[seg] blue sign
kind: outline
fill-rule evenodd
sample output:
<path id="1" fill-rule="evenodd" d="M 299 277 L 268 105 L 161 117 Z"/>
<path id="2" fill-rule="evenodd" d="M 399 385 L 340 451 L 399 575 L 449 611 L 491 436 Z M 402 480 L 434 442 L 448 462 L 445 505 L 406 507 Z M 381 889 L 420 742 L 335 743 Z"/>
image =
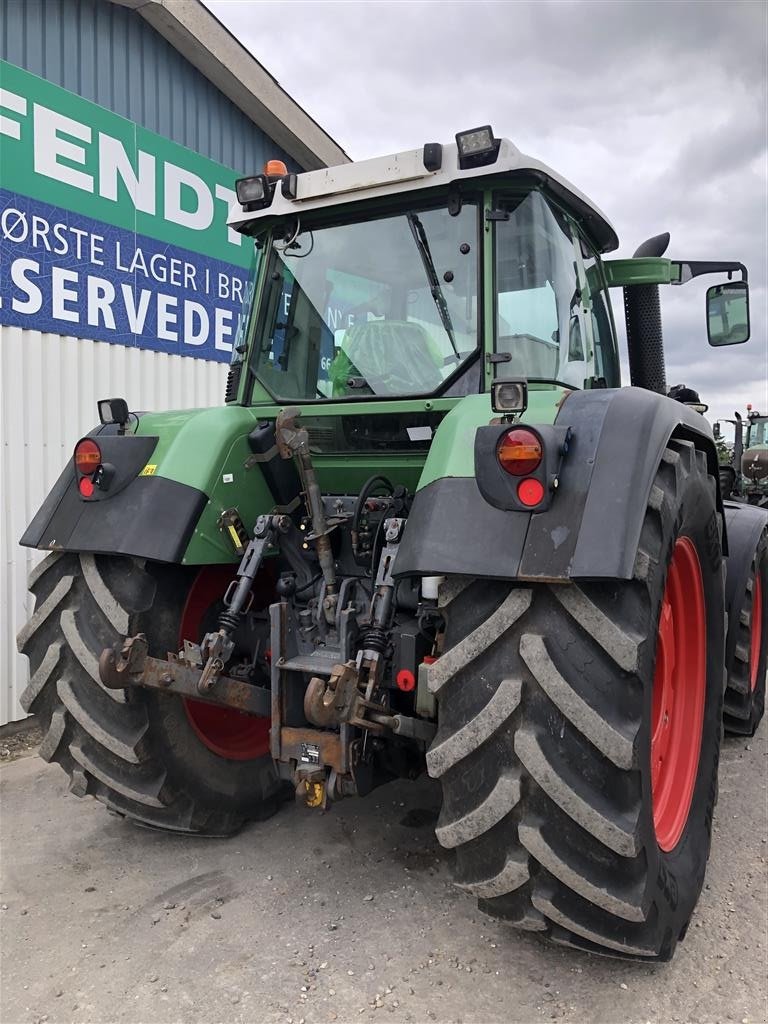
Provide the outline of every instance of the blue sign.
<path id="1" fill-rule="evenodd" d="M 145 349 L 228 363 L 252 283 L 243 267 L 186 250 L 0 188 L 0 322 L 27 329 L 81 337 Z"/>

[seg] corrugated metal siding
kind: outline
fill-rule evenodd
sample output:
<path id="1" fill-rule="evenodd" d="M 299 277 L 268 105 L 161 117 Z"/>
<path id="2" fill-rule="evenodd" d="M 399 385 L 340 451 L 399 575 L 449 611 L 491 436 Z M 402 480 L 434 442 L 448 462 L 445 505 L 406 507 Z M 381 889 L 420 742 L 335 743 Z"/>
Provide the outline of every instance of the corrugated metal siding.
<path id="1" fill-rule="evenodd" d="M 241 173 L 260 171 L 266 159 L 283 158 L 291 170 L 301 169 L 188 61 L 134 11 L 105 0 L 0 0 L 0 57 Z"/>
<path id="2" fill-rule="evenodd" d="M 97 421 L 95 399 L 112 394 L 124 395 L 133 409 L 156 410 L 214 405 L 222 403 L 227 366 L 196 359 L 0 326 L 0 664 L 0 725 L 25 716 L 17 699 L 28 681 L 27 661 L 16 653 L 14 638 L 33 610 L 26 587 L 27 575 L 42 554 L 18 547 L 19 538 L 70 457 L 74 442 Z M 241 173 L 260 169 L 267 158 L 280 156 L 296 171 L 301 169 L 135 11 L 103 0 L 0 0 L 0 57 Z"/>
<path id="3" fill-rule="evenodd" d="M 27 660 L 16 653 L 15 636 L 32 613 L 32 599 L 26 587 L 27 575 L 43 554 L 18 546 L 18 540 L 71 456 L 74 443 L 97 422 L 96 399 L 112 395 L 125 396 L 131 409 L 154 411 L 218 405 L 223 402 L 227 365 L 104 343 L 0 326 L 0 597 L 0 724 L 25 717 L 18 699 L 27 682 Z"/>

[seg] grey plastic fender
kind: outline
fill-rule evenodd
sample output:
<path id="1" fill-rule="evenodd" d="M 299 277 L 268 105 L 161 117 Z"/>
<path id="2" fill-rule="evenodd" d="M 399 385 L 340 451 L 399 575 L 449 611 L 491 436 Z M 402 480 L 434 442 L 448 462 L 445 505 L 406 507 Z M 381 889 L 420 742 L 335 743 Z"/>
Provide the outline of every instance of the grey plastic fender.
<path id="1" fill-rule="evenodd" d="M 698 413 L 680 403 L 644 389 L 633 388 L 573 392 L 564 403 L 555 422 L 573 428 L 572 448 L 564 461 L 557 497 L 548 513 L 532 516 L 520 568 L 520 578 L 631 578 L 651 489 L 664 450 L 671 437 L 690 440 L 707 454 L 709 470 L 718 480 L 717 456 L 710 424 Z"/>
<path id="2" fill-rule="evenodd" d="M 704 417 L 678 402 L 644 389 L 632 388 L 575 391 L 564 400 L 555 424 L 573 429 L 569 452 L 563 459 L 557 491 L 548 511 L 539 513 L 508 511 L 493 506 L 480 492 L 474 478 L 451 478 L 435 481 L 416 494 L 397 560 L 395 574 L 462 574 L 491 578 L 563 581 L 581 578 L 630 579 L 653 481 L 663 453 L 671 436 L 691 441 L 706 453 L 710 472 L 718 479 L 717 457 L 711 427 Z M 476 476 L 484 473 L 476 458 Z M 510 477 L 510 490 L 517 483 Z"/>

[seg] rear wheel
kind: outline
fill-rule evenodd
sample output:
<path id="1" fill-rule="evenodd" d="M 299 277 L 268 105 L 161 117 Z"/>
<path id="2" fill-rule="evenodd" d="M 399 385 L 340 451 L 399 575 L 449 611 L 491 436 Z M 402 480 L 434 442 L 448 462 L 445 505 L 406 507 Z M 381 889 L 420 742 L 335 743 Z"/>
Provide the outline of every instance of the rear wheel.
<path id="1" fill-rule="evenodd" d="M 724 706 L 724 728 L 728 734 L 750 736 L 754 734 L 764 714 L 766 683 L 766 672 L 768 665 L 768 536 L 764 533 L 759 540 L 752 559 L 741 604 L 731 613 L 735 618 L 732 628 L 737 630 L 733 652 L 727 665 L 727 681 Z"/>
<path id="2" fill-rule="evenodd" d="M 192 729 L 203 744 L 214 753 L 228 760 L 246 761 L 266 756 L 270 750 L 270 719 L 251 715 L 205 702 L 183 698 L 183 704 Z M 180 650 L 185 640 L 199 643 L 207 631 L 215 629 L 217 617 L 222 605 L 221 598 L 232 578 L 232 568 L 227 566 L 213 566 L 200 569 L 187 596 L 181 616 L 178 635 L 178 645 Z"/>
<path id="3" fill-rule="evenodd" d="M 667 960 L 685 931 L 702 887 L 710 841 L 720 744 L 723 682 L 723 587 L 715 479 L 707 473 L 706 458 L 687 442 L 671 441 L 658 470 L 643 527 L 633 581 L 531 586 L 449 579 L 440 594 L 446 617 L 446 653 L 428 670 L 439 704 L 439 730 L 428 756 L 429 773 L 441 779 L 445 799 L 436 835 L 443 845 L 456 850 L 456 884 L 479 897 L 482 909 L 515 925 L 592 952 Z"/>
<path id="4" fill-rule="evenodd" d="M 731 498 L 734 490 L 736 478 L 736 473 L 732 466 L 724 465 L 719 466 L 719 479 L 721 496 L 724 500 Z"/>
<path id="5" fill-rule="evenodd" d="M 178 649 L 179 639 L 196 640 L 213 603 L 214 589 L 211 579 L 175 567 L 154 565 L 130 558 L 67 553 L 49 555 L 32 574 L 29 586 L 35 596 L 35 612 L 18 637 L 19 650 L 29 657 L 31 680 L 21 699 L 25 710 L 36 713 L 45 733 L 40 753 L 46 760 L 58 762 L 70 777 L 70 789 L 78 796 L 92 795 L 114 811 L 145 824 L 174 831 L 224 835 L 236 831 L 246 820 L 264 818 L 276 810 L 280 786 L 264 740 L 264 720 L 218 719 L 214 724 L 175 696 L 146 690 L 108 691 L 100 683 L 97 660 L 102 649 L 122 635 L 144 632 L 156 657 Z M 232 570 L 221 570 L 221 594 Z"/>

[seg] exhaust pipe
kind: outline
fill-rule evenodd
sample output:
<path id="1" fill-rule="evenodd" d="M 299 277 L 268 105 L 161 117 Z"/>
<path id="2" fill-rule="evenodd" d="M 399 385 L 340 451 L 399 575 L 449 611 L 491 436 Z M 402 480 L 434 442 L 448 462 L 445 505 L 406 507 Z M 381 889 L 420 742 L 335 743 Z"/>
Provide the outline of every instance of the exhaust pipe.
<path id="1" fill-rule="evenodd" d="M 625 286 L 623 290 L 631 384 L 663 395 L 667 393 L 662 326 L 658 285 L 644 285 Z M 632 258 L 661 257 L 668 247 L 670 236 L 667 232 L 643 242 L 634 253 Z"/>

